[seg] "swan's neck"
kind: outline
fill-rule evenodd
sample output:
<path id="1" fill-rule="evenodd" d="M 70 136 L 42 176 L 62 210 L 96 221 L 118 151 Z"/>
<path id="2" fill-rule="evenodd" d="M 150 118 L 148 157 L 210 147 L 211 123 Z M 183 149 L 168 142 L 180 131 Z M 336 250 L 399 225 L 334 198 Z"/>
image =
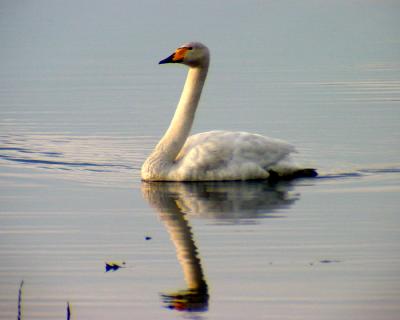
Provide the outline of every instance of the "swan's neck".
<path id="1" fill-rule="evenodd" d="M 208 69 L 208 64 L 190 68 L 187 77 L 180 99 L 173 118 L 168 129 L 156 147 L 154 152 L 162 156 L 163 160 L 173 162 L 179 153 L 189 135 L 193 122 L 195 114 L 200 98 L 202 90 L 206 77 Z"/>

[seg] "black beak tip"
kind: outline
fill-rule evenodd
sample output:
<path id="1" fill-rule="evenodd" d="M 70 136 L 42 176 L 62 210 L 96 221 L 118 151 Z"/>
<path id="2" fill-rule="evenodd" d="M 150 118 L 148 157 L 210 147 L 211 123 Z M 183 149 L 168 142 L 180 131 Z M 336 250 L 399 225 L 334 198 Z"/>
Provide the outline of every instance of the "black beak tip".
<path id="1" fill-rule="evenodd" d="M 159 60 L 159 64 L 163 64 L 176 62 L 173 60 L 174 54 L 173 54 L 168 57 L 160 61 Z"/>

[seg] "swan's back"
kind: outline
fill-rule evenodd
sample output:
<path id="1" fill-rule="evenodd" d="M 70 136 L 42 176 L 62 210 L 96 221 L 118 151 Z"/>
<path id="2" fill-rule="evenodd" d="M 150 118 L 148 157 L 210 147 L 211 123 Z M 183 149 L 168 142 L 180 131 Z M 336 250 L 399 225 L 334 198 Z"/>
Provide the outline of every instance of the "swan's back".
<path id="1" fill-rule="evenodd" d="M 289 154 L 295 151 L 293 146 L 283 141 L 269 138 L 260 135 L 243 132 L 214 131 L 197 134 L 189 137 L 175 160 L 175 164 L 170 177 L 173 180 L 233 180 L 266 179 L 269 177 L 269 171 L 275 166 L 288 159 Z"/>

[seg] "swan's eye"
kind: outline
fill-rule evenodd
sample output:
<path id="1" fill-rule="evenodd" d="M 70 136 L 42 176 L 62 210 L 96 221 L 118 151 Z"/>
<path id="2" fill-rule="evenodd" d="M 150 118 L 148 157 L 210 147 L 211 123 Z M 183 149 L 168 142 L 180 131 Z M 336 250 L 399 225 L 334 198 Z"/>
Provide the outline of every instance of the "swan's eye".
<path id="1" fill-rule="evenodd" d="M 188 50 L 192 50 L 194 48 L 192 47 L 187 47 Z"/>

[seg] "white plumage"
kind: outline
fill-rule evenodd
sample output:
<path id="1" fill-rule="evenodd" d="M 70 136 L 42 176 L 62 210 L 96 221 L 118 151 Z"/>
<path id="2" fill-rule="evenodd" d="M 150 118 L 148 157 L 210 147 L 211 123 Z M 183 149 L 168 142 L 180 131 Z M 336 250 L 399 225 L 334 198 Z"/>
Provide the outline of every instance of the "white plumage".
<path id="1" fill-rule="evenodd" d="M 286 158 L 290 153 L 294 151 L 294 147 L 284 141 L 267 138 L 261 135 L 244 132 L 214 131 L 210 131 L 194 135 L 189 137 L 176 159 L 176 164 L 172 168 L 171 173 L 175 171 L 175 180 L 232 180 L 265 179 L 269 176 L 268 170 Z"/>
<path id="2" fill-rule="evenodd" d="M 170 56 L 159 63 L 182 63 L 189 66 L 189 73 L 181 97 L 170 125 L 168 129 L 152 153 L 144 163 L 141 172 L 143 180 L 154 181 L 199 181 L 268 179 L 272 173 L 276 176 L 283 177 L 293 175 L 300 170 L 308 176 L 315 176 L 316 172 L 312 169 L 300 169 L 290 163 L 289 155 L 295 151 L 294 147 L 285 141 L 269 138 L 261 135 L 244 132 L 214 131 L 200 133 L 189 137 L 190 131 L 208 69 L 209 63 L 209 52 L 207 47 L 197 42 L 193 42 L 180 47 Z"/>

